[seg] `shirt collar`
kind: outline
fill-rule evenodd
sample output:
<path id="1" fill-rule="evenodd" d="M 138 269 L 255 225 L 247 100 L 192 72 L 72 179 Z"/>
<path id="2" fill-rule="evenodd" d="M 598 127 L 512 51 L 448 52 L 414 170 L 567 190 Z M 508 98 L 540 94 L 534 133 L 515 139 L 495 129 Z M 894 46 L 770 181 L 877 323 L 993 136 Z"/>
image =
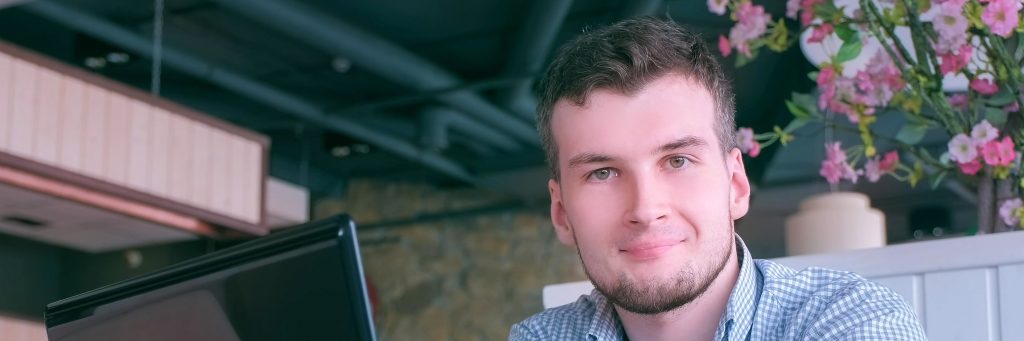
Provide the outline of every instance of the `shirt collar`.
<path id="1" fill-rule="evenodd" d="M 595 287 L 590 296 L 594 301 L 593 303 L 596 308 L 592 317 L 590 325 L 587 332 L 588 340 L 604 341 L 605 340 L 620 340 L 624 339 L 624 332 L 616 314 L 613 306 Z"/>
<path id="2" fill-rule="evenodd" d="M 715 340 L 745 340 L 750 331 L 755 311 L 760 295 L 761 280 L 752 258 L 742 239 L 737 235 L 735 236 L 738 256 L 740 257 L 740 272 L 728 302 L 725 313 L 720 321 L 716 333 Z"/>

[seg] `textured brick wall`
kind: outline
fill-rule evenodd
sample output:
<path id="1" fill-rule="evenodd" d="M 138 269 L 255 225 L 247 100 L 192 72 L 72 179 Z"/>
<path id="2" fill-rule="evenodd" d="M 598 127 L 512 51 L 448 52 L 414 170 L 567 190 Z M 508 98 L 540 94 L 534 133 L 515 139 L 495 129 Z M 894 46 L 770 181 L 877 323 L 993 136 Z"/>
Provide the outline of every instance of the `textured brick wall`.
<path id="1" fill-rule="evenodd" d="M 449 219 L 421 224 L 359 231 L 366 271 L 379 295 L 380 302 L 376 316 L 377 329 L 381 340 L 506 340 L 510 325 L 542 310 L 541 289 L 546 284 L 586 279 L 574 251 L 560 244 L 554 234 L 547 214 L 534 211 L 516 211 Z M 353 182 L 343 200 L 320 200 L 315 205 L 314 217 L 321 217 L 340 212 L 349 212 L 359 224 L 400 219 L 424 213 L 472 208 L 504 199 L 478 190 L 438 190 L 427 186 L 387 183 Z"/>

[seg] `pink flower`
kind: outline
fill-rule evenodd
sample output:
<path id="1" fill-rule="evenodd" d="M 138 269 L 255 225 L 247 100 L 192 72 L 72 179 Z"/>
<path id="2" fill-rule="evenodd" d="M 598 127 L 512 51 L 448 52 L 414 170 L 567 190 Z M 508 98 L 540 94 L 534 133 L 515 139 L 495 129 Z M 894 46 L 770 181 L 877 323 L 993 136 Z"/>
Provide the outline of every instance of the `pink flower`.
<path id="1" fill-rule="evenodd" d="M 826 159 L 822 161 L 819 173 L 822 176 L 831 184 L 836 184 L 842 179 L 847 179 L 856 184 L 859 174 L 846 162 L 846 153 L 841 147 L 841 142 L 833 142 L 825 145 L 826 149 Z"/>
<path id="2" fill-rule="evenodd" d="M 884 171 L 890 171 L 894 170 L 899 160 L 899 156 L 897 151 L 891 151 L 886 153 L 880 163 L 880 169 Z"/>
<path id="3" fill-rule="evenodd" d="M 981 16 L 982 22 L 986 24 L 993 33 L 1003 37 L 1009 37 L 1018 24 L 1019 20 L 1018 13 L 1019 0 L 993 0 L 986 6 L 984 11 Z"/>
<path id="4" fill-rule="evenodd" d="M 967 43 L 967 31 L 969 24 L 963 12 L 963 1 L 948 1 L 943 3 L 939 7 L 939 12 L 933 20 L 933 25 L 938 35 L 935 45 L 936 52 L 940 54 L 950 54 L 955 52 L 957 48 Z"/>
<path id="5" fill-rule="evenodd" d="M 947 144 L 950 160 L 961 163 L 965 163 L 973 161 L 977 158 L 977 146 L 970 137 L 962 133 L 955 135 Z"/>
<path id="6" fill-rule="evenodd" d="M 719 15 L 723 15 L 726 11 L 726 5 L 728 4 L 728 0 L 708 0 L 707 3 L 710 12 Z"/>
<path id="7" fill-rule="evenodd" d="M 718 47 L 723 57 L 728 57 L 731 53 L 731 48 L 729 40 L 723 35 L 719 35 Z"/>
<path id="8" fill-rule="evenodd" d="M 997 138 L 999 134 L 999 130 L 994 127 L 986 120 L 982 120 L 972 128 L 971 135 L 971 140 L 973 145 L 977 147 L 982 145 Z"/>
<path id="9" fill-rule="evenodd" d="M 823 41 L 827 37 L 834 32 L 834 26 L 828 23 L 822 23 L 824 24 L 817 25 L 813 28 L 812 33 L 808 41 L 810 43 L 818 43 Z"/>
<path id="10" fill-rule="evenodd" d="M 842 176 L 842 165 L 833 163 L 826 160 L 821 162 L 821 167 L 819 171 L 819 174 L 824 177 L 829 184 L 838 184 Z"/>
<path id="11" fill-rule="evenodd" d="M 737 49 L 743 55 L 750 57 L 749 42 L 758 38 L 766 32 L 768 23 L 771 21 L 771 16 L 765 12 L 763 6 L 758 5 L 754 5 L 749 2 L 742 2 L 736 9 L 735 14 L 738 22 L 730 31 L 728 39 Z"/>
<path id="12" fill-rule="evenodd" d="M 1006 136 L 1001 141 L 993 140 L 986 143 L 981 146 L 981 150 L 985 163 L 992 166 L 1006 166 L 1010 165 L 1016 156 L 1013 142 L 1010 137 Z"/>
<path id="13" fill-rule="evenodd" d="M 980 170 L 982 166 L 979 160 L 975 159 L 975 160 L 965 163 L 958 163 L 958 166 L 963 173 L 967 175 L 974 175 Z"/>
<path id="14" fill-rule="evenodd" d="M 1018 102 L 1014 101 L 1009 104 L 1003 107 L 1003 110 L 1009 113 L 1012 112 L 1017 112 L 1020 110 L 1020 106 Z"/>
<path id="15" fill-rule="evenodd" d="M 983 95 L 989 96 L 993 95 L 998 92 L 998 86 L 988 79 L 976 78 L 970 82 L 970 88 L 975 91 Z"/>
<path id="16" fill-rule="evenodd" d="M 868 181 L 873 183 L 878 181 L 882 175 L 892 172 L 895 168 L 898 161 L 898 153 L 895 151 L 887 152 L 884 157 L 875 156 L 867 161 L 864 168 L 864 173 L 868 180 Z"/>
<path id="17" fill-rule="evenodd" d="M 801 4 L 801 0 L 787 0 L 786 7 L 786 17 L 793 19 L 797 19 L 797 14 L 800 8 Z"/>
<path id="18" fill-rule="evenodd" d="M 761 149 L 760 144 L 756 141 L 752 128 L 742 127 L 737 130 L 736 137 L 737 146 L 743 154 L 745 153 L 752 157 L 758 156 Z"/>
<path id="19" fill-rule="evenodd" d="M 968 96 L 963 93 L 958 93 L 952 95 L 948 98 L 950 105 L 957 109 L 962 110 L 966 110 L 968 106 Z"/>
<path id="20" fill-rule="evenodd" d="M 836 94 L 835 82 L 837 75 L 836 71 L 831 66 L 820 69 L 816 82 L 821 92 L 818 105 L 820 109 L 825 109 L 828 107 L 828 103 L 832 101 Z"/>
<path id="21" fill-rule="evenodd" d="M 826 161 L 837 163 L 842 163 L 846 162 L 846 155 L 845 151 L 841 148 L 841 142 L 833 142 L 825 145 L 826 149 Z"/>
<path id="22" fill-rule="evenodd" d="M 814 6 L 825 2 L 825 0 L 801 0 L 800 21 L 802 26 L 807 26 L 811 24 L 814 18 Z M 787 12 L 788 15 L 788 9 Z"/>
<path id="23" fill-rule="evenodd" d="M 956 53 L 949 53 L 940 55 L 941 59 L 940 68 L 941 73 L 944 75 L 958 72 L 967 66 L 971 58 L 972 50 L 971 45 L 963 44 Z"/>
<path id="24" fill-rule="evenodd" d="M 1008 226 L 1019 226 L 1020 220 L 1017 213 L 1024 205 L 1024 201 L 1019 198 L 1015 198 L 1004 201 L 999 207 L 999 214 L 1003 222 Z"/>

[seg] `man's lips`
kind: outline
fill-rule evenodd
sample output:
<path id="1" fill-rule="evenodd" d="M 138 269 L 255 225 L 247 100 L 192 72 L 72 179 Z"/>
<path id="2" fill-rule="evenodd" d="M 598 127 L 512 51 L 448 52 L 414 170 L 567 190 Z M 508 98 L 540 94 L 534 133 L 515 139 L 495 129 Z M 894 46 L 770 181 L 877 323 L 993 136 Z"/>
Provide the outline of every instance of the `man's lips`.
<path id="1" fill-rule="evenodd" d="M 660 240 L 635 243 L 631 243 L 619 250 L 635 260 L 649 260 L 657 258 L 668 252 L 675 246 L 683 242 L 682 240 L 674 239 L 666 239 L 664 240 Z"/>

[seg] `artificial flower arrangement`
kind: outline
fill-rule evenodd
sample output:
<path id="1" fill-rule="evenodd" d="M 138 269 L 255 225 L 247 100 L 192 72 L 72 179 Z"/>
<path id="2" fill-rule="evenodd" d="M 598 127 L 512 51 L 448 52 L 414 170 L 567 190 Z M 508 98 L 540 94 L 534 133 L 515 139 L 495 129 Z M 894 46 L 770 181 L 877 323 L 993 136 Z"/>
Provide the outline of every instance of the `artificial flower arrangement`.
<path id="1" fill-rule="evenodd" d="M 785 18 L 774 19 L 763 7 L 748 0 L 707 0 L 710 12 L 728 16 L 736 23 L 727 36 L 718 37 L 718 47 L 723 56 L 735 54 L 738 67 L 754 59 L 763 48 L 781 53 L 802 39 L 804 44 L 827 52 L 810 76 L 818 85 L 818 95 L 796 94 L 785 103 L 795 118 L 787 127 L 775 127 L 772 132 L 755 133 L 747 127 L 736 132 L 740 149 L 754 158 L 765 147 L 777 142 L 783 145 L 794 141 L 793 131 L 810 122 L 824 123 L 833 129 L 846 128 L 859 136 L 862 144 L 844 149 L 839 142 L 826 142 L 826 155 L 819 172 L 831 185 L 845 180 L 856 183 L 862 176 L 872 183 L 888 175 L 914 186 L 926 178 L 935 186 L 952 174 L 978 187 L 979 233 L 1024 227 L 1024 204 L 1020 146 L 1024 143 L 1024 120 L 1021 115 L 1024 49 L 1024 23 L 1021 19 L 1022 0 L 859 0 L 855 1 L 787 0 L 785 17 L 799 22 L 799 31 L 792 32 Z M 880 115 L 904 115 L 905 123 L 894 137 L 879 134 L 873 125 Z M 937 151 L 919 145 L 926 133 L 939 129 L 950 137 L 947 148 Z M 883 152 L 876 149 L 876 140 L 884 140 L 895 149 Z M 849 125 L 837 125 L 830 119 L 833 115 L 847 118 Z M 949 85 L 960 81 L 964 88 L 950 92 Z"/>

